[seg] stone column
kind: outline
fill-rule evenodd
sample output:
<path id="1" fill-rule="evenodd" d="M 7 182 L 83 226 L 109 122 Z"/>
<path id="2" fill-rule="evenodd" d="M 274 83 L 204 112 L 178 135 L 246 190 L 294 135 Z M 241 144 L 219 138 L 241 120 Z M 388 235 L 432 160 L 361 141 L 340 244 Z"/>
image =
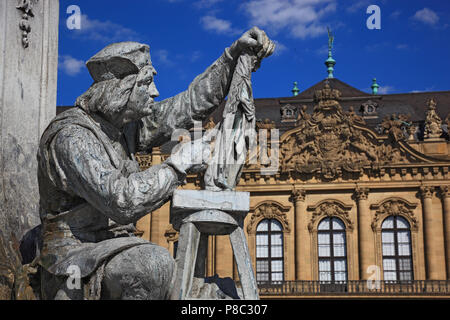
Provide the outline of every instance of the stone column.
<path id="1" fill-rule="evenodd" d="M 359 274 L 360 280 L 366 280 L 372 275 L 366 271 L 371 265 L 375 265 L 375 250 L 373 232 L 371 225 L 371 218 L 368 201 L 368 196 L 369 188 L 361 188 L 357 187 L 355 191 L 355 196 L 357 203 L 358 227 L 358 239 L 359 261 Z"/>
<path id="2" fill-rule="evenodd" d="M 444 226 L 445 245 L 446 257 L 445 261 L 447 262 L 446 269 L 447 267 L 447 280 L 450 280 L 450 185 L 440 186 L 440 193 L 442 200 L 443 204 Z"/>
<path id="3" fill-rule="evenodd" d="M 0 1 L 0 192 L 0 230 L 9 237 L 12 232 L 19 241 L 27 230 L 39 224 L 39 197 L 37 177 L 37 163 L 36 156 L 40 137 L 50 121 L 56 114 L 57 69 L 58 55 L 59 0 L 23 1 Z"/>
<path id="4" fill-rule="evenodd" d="M 312 280 L 311 269 L 310 237 L 307 227 L 308 224 L 307 219 L 305 201 L 306 192 L 302 189 L 294 189 L 291 198 L 294 203 L 295 211 L 295 280 Z"/>
<path id="5" fill-rule="evenodd" d="M 446 278 L 445 256 L 443 226 L 443 219 L 442 212 L 433 210 L 432 200 L 434 188 L 429 186 L 420 186 L 420 193 L 423 204 L 424 244 L 425 250 L 426 276 L 427 280 L 445 280 Z"/>

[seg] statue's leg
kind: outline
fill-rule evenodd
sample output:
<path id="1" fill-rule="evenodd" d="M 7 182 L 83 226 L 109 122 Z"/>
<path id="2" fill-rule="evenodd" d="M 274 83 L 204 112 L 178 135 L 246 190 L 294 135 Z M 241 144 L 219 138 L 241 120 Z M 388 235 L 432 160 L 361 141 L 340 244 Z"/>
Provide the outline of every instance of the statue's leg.
<path id="1" fill-rule="evenodd" d="M 139 300 L 157 300 L 168 299 L 175 273 L 175 261 L 167 250 L 154 244 L 140 245 L 126 250 L 116 255 L 106 264 L 104 272 L 104 278 L 102 284 L 102 299 L 108 299 Z"/>

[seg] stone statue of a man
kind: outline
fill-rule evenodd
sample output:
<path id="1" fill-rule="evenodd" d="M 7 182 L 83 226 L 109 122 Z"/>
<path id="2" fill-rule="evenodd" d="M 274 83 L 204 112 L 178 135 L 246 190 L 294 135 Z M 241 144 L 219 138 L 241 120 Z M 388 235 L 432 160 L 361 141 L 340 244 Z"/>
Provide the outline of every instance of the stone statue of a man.
<path id="1" fill-rule="evenodd" d="M 174 97 L 158 102 L 153 101 L 159 94 L 153 81 L 156 71 L 152 65 L 148 46 L 133 42 L 117 43 L 106 47 L 88 61 L 87 66 L 95 83 L 77 99 L 75 108 L 59 114 L 50 124 L 42 136 L 38 153 L 39 168 L 38 175 L 40 194 L 40 213 L 43 229 L 43 246 L 40 258 L 43 299 L 165 299 L 171 296 L 171 285 L 175 271 L 175 263 L 168 250 L 134 236 L 134 225 L 137 220 L 166 203 L 175 189 L 183 182 L 187 173 L 205 170 L 205 165 L 190 162 L 191 145 L 199 142 L 186 143 L 160 165 L 155 165 L 141 172 L 133 154 L 141 150 L 149 150 L 170 140 L 173 131 L 180 128 L 187 129 L 193 126 L 193 121 L 205 119 L 226 97 L 238 56 L 245 51 L 251 50 L 263 57 L 269 56 L 275 49 L 263 30 L 254 27 L 225 50 L 224 54 L 192 82 L 188 89 Z"/>

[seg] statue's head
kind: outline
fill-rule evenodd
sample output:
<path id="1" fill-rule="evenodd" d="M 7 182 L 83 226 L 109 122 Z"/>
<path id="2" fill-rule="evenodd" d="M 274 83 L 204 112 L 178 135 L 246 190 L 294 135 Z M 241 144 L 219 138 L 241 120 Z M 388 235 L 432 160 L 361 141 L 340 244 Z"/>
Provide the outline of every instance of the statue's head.
<path id="1" fill-rule="evenodd" d="M 82 95 L 77 100 L 76 105 L 82 108 L 89 113 L 95 113 L 101 115 L 115 125 L 116 127 L 121 128 L 127 123 L 141 118 L 150 114 L 153 103 L 153 99 L 159 95 L 153 80 L 156 72 L 152 65 L 149 46 L 134 42 L 123 42 L 109 45 L 94 56 L 86 63 L 87 67 L 94 81 L 91 87 Z"/>

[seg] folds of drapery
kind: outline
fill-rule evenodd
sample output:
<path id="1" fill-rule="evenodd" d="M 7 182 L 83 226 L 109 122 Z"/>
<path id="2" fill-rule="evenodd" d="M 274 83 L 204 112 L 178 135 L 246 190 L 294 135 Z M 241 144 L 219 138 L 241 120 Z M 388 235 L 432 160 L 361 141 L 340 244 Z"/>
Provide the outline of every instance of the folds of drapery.
<path id="1" fill-rule="evenodd" d="M 213 140 L 212 149 L 212 155 L 209 161 L 207 170 L 204 177 L 205 187 L 208 190 L 218 191 L 223 190 L 233 190 L 239 181 L 242 170 L 246 160 L 248 150 L 253 148 L 256 144 L 255 115 L 255 107 L 252 90 L 251 81 L 251 75 L 257 65 L 258 61 L 255 55 L 247 53 L 239 57 L 236 68 L 234 72 L 228 96 L 223 115 L 223 119 L 209 134 L 209 139 Z"/>

